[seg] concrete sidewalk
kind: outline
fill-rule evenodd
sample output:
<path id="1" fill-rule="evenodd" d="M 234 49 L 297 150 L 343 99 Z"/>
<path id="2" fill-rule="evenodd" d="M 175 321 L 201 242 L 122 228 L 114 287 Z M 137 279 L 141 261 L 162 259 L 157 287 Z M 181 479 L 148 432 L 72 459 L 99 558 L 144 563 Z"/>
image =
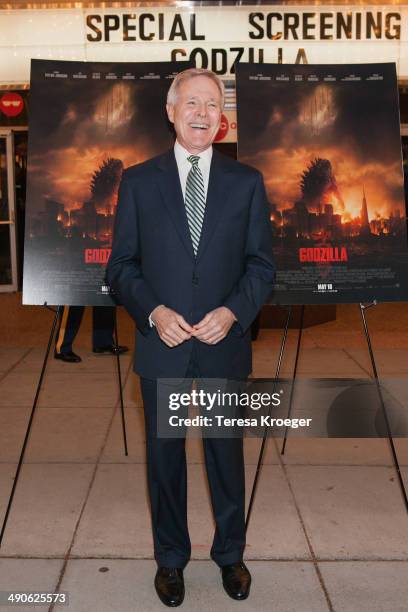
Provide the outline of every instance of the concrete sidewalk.
<path id="1" fill-rule="evenodd" d="M 125 395 L 129 456 L 124 456 L 118 407 L 118 391 L 114 359 L 109 356 L 97 356 L 81 348 L 82 364 L 67 364 L 50 360 L 25 460 L 0 555 L 0 590 L 64 591 L 70 593 L 70 612 L 116 612 L 165 610 L 154 592 L 153 579 L 155 571 L 145 479 L 143 415 L 137 378 L 132 374 L 130 355 L 121 356 Z M 248 534 L 246 559 L 253 576 L 253 588 L 248 602 L 233 602 L 222 590 L 219 570 L 209 559 L 213 525 L 200 441 L 192 438 L 187 443 L 189 468 L 189 519 L 192 544 L 192 560 L 185 570 L 186 598 L 181 610 L 272 610 L 276 612 L 317 612 L 331 610 L 338 612 L 405 612 L 408 608 L 408 520 L 386 439 L 290 439 L 284 456 L 280 455 L 280 440 L 269 440 Z M 0 348 L 0 517 L 5 510 L 43 358 L 43 350 L 38 346 L 13 346 Z M 299 376 L 366 378 L 371 375 L 363 340 L 337 335 L 329 342 L 330 324 L 322 330 L 306 334 L 299 365 Z M 378 366 L 382 375 L 404 377 L 408 375 L 408 336 L 386 334 L 384 343 L 380 331 L 376 337 Z M 262 330 L 255 347 L 254 376 L 273 376 L 280 331 Z M 248 494 L 252 485 L 261 440 L 246 437 L 245 446 Z M 405 480 L 408 487 L 408 446 L 405 439 L 395 441 Z M 297 332 L 291 332 L 282 375 L 290 375 Z M 14 611 L 16 605 L 0 608 Z"/>

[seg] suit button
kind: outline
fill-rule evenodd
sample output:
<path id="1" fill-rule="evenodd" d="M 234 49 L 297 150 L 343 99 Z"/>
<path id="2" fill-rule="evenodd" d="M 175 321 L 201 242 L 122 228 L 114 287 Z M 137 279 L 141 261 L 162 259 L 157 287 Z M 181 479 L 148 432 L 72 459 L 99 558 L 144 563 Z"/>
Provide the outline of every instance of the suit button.
<path id="1" fill-rule="evenodd" d="M 199 277 L 195 275 L 194 274 L 192 278 L 192 282 L 194 285 L 198 285 L 199 281 Z"/>

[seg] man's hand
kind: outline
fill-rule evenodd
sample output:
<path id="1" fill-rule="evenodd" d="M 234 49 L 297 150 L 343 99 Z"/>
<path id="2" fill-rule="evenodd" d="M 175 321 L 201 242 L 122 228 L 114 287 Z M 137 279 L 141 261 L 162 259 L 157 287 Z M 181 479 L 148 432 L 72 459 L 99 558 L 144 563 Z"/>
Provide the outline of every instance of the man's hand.
<path id="1" fill-rule="evenodd" d="M 153 310 L 150 316 L 157 329 L 159 336 L 164 343 L 170 347 L 174 347 L 191 338 L 193 328 L 187 323 L 183 317 L 173 310 L 163 305 L 159 305 Z"/>
<path id="2" fill-rule="evenodd" d="M 193 326 L 194 328 L 192 335 L 199 340 L 208 344 L 216 344 L 226 337 L 231 327 L 236 320 L 236 318 L 232 311 L 226 307 L 220 307 L 207 313 L 203 319 L 197 324 Z"/>

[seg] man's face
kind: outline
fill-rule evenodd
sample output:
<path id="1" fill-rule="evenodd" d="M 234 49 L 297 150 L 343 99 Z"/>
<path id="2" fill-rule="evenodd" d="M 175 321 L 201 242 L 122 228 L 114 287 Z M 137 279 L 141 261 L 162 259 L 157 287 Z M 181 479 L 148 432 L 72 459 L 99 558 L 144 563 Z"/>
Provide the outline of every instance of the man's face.
<path id="1" fill-rule="evenodd" d="M 211 145 L 219 129 L 221 114 L 221 95 L 215 82 L 206 76 L 195 76 L 184 81 L 180 84 L 175 105 L 167 104 L 167 111 L 169 119 L 174 125 L 178 142 L 192 154 L 199 154 Z"/>

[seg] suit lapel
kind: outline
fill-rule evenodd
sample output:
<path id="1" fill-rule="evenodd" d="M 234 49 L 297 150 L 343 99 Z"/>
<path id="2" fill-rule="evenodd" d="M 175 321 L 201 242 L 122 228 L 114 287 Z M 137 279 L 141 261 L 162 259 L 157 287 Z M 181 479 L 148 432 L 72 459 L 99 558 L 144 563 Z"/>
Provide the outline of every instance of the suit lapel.
<path id="1" fill-rule="evenodd" d="M 198 251 L 197 256 L 197 261 L 202 257 L 209 243 L 228 200 L 228 193 L 233 179 L 233 175 L 228 159 L 213 150 L 208 187 L 205 213 Z M 160 173 L 158 184 L 166 209 L 172 220 L 176 230 L 190 257 L 194 260 L 195 258 L 185 209 L 185 205 L 181 188 L 178 170 L 173 149 L 159 158 L 158 165 Z"/>
<path id="2" fill-rule="evenodd" d="M 168 213 L 172 220 L 176 230 L 188 253 L 193 260 L 195 258 L 185 209 L 185 205 L 181 188 L 178 170 L 173 149 L 161 157 L 158 164 L 160 171 L 160 175 L 158 183 L 161 194 Z"/>
<path id="3" fill-rule="evenodd" d="M 229 190 L 231 186 L 233 175 L 231 171 L 231 166 L 226 159 L 213 148 L 213 153 L 211 163 L 205 213 L 198 251 L 197 256 L 197 261 L 201 258 L 206 250 L 220 218 L 227 203 Z"/>

